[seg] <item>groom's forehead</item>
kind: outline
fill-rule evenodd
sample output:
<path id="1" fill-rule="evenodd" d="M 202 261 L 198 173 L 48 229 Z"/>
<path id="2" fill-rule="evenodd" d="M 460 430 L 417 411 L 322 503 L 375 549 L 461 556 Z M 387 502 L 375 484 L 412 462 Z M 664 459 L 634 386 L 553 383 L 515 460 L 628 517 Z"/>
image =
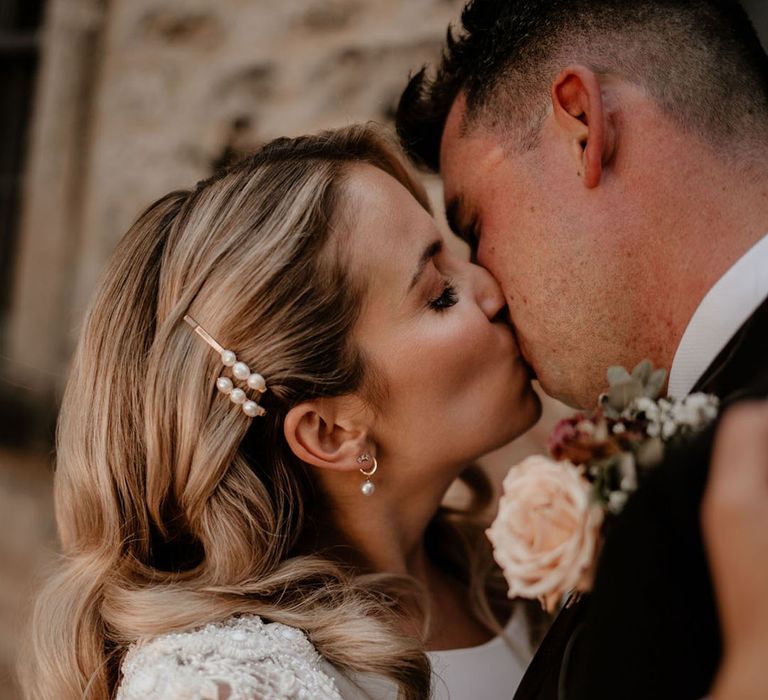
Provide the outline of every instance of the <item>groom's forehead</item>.
<path id="1" fill-rule="evenodd" d="M 491 169 L 505 153 L 499 139 L 488 130 L 470 122 L 467 118 L 466 100 L 461 92 L 455 100 L 447 116 L 441 139 L 440 152 L 440 175 L 443 181 L 445 203 L 455 209 L 471 197 L 471 191 L 481 179 L 489 174 Z"/>
<path id="2" fill-rule="evenodd" d="M 462 149 L 467 146 L 465 138 L 467 127 L 467 107 L 464 93 L 459 93 L 452 105 L 446 118 L 441 139 L 439 159 L 440 167 L 440 173 L 444 181 L 450 180 L 455 163 L 461 159 Z"/>

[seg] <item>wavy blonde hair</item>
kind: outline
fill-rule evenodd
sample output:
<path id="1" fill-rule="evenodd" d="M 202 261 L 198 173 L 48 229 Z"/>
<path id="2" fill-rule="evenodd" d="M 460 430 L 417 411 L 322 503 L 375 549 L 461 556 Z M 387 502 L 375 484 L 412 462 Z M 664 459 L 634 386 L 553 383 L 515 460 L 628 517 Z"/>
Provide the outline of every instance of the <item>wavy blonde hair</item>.
<path id="1" fill-rule="evenodd" d="M 313 136 L 273 141 L 248 158 L 188 191 L 172 192 L 147 208 L 119 243 L 87 314 L 64 395 L 58 422 L 54 504 L 63 555 L 38 598 L 21 682 L 28 698 L 56 700 L 113 698 L 127 645 L 143 637 L 188 629 L 238 613 L 251 613 L 303 629 L 322 656 L 343 669 L 384 674 L 396 682 L 404 699 L 428 697 L 431 671 L 421 641 L 402 633 L 392 591 L 399 582 L 385 575 L 361 574 L 317 552 L 304 553 L 298 546 L 321 501 L 303 464 L 289 451 L 281 423 L 288 409 L 307 398 L 359 393 L 375 403 L 380 386 L 362 354 L 349 342 L 365 290 L 348 276 L 345 264 L 345 180 L 354 164 L 367 163 L 397 178 L 428 211 L 424 188 L 408 173 L 391 142 L 372 127 L 357 126 Z M 474 586 L 477 615 L 495 630 L 499 627 L 487 601 L 488 560 L 476 557 L 479 530 L 466 512 L 442 510 L 427 533 L 436 557 Z M 217 394 L 214 383 L 221 369 L 220 359 L 182 320 L 187 312 L 244 362 L 267 376 L 266 417 L 251 419 Z M 473 469 L 464 474 L 476 498 L 470 512 L 483 508 L 491 494 L 486 481 Z M 460 556 L 439 546 L 449 536 L 466 544 Z"/>

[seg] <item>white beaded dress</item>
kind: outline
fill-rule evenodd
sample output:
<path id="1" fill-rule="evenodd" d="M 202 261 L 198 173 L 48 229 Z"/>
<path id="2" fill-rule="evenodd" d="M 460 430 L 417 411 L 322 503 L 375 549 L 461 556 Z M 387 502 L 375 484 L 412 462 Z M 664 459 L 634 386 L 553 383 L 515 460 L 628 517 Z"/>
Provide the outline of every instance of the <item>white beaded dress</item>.
<path id="1" fill-rule="evenodd" d="M 131 646 L 123 661 L 116 700 L 396 700 L 396 685 L 387 678 L 364 674 L 350 675 L 341 671 L 322 658 L 302 631 L 279 623 L 268 623 L 253 615 L 242 615 L 185 632 L 165 634 Z M 500 636 L 478 647 L 428 653 L 433 669 L 433 700 L 496 700 L 513 695 L 531 655 L 527 639 L 527 624 L 520 608 L 505 629 L 510 644 Z"/>

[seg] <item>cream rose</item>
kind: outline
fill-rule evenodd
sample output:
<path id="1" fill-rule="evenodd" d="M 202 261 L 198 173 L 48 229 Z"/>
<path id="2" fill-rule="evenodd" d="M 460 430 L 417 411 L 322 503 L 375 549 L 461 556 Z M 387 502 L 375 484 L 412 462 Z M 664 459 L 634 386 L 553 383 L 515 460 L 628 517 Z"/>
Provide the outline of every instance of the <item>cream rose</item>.
<path id="1" fill-rule="evenodd" d="M 563 594 L 574 589 L 584 590 L 590 582 L 603 513 L 599 506 L 590 502 L 590 485 L 576 466 L 569 462 L 555 462 L 543 456 L 532 456 L 511 468 L 503 483 L 503 493 L 496 518 L 486 533 L 493 546 L 495 559 L 502 569 L 509 586 L 509 597 L 538 598 L 547 611 L 554 610 Z"/>

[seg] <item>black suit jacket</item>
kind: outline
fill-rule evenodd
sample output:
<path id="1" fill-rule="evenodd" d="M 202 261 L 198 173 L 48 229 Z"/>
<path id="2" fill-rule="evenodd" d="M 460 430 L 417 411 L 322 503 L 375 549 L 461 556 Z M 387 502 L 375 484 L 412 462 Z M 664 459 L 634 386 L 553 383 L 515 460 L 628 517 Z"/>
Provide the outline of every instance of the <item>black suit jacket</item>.
<path id="1" fill-rule="evenodd" d="M 706 696 L 718 667 L 721 651 L 719 623 L 699 523 L 699 508 L 708 473 L 709 458 L 716 425 L 684 448 L 671 452 L 629 501 L 606 538 L 592 592 L 566 608 L 557 617 L 522 680 L 513 700 L 699 700 Z M 729 404 L 748 397 L 768 397 L 768 302 L 767 298 L 711 365 L 694 390 L 717 394 L 723 401 L 721 413 Z"/>

